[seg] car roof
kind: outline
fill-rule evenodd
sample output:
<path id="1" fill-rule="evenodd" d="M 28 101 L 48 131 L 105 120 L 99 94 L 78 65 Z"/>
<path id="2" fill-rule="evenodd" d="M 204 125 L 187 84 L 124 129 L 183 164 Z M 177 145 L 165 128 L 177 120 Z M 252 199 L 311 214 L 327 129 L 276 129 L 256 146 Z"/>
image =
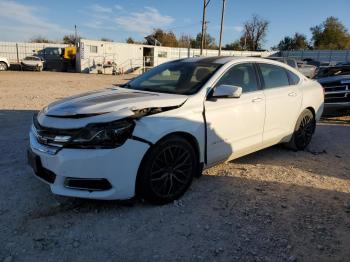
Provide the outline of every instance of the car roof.
<path id="1" fill-rule="evenodd" d="M 225 64 L 234 61 L 245 61 L 258 62 L 258 61 L 262 62 L 266 62 L 268 59 L 261 58 L 257 57 L 253 57 L 235 56 L 215 56 L 209 57 L 199 56 L 201 57 L 196 57 L 181 59 L 180 60 L 184 62 L 197 62 L 206 63 Z"/>

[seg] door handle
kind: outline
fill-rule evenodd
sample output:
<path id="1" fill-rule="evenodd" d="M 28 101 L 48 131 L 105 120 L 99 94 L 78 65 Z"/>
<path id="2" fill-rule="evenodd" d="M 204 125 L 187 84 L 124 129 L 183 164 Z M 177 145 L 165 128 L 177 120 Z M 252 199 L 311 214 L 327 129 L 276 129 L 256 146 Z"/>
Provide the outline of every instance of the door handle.
<path id="1" fill-rule="evenodd" d="M 287 95 L 293 97 L 297 96 L 297 94 L 298 93 L 292 92 Z"/>
<path id="2" fill-rule="evenodd" d="M 253 101 L 251 102 L 255 102 L 254 103 L 263 101 L 263 98 L 255 98 L 251 100 Z"/>

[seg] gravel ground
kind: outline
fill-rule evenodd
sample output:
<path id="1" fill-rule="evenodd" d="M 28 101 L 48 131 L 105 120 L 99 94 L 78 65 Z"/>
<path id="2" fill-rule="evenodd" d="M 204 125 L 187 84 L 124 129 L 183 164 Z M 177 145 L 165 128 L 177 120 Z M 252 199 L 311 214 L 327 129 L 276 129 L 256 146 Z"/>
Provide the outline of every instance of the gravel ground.
<path id="1" fill-rule="evenodd" d="M 26 164 L 25 153 L 28 142 L 27 134 L 32 114 L 50 102 L 66 96 L 122 82 L 121 78 L 110 76 L 41 72 L 1 72 L 0 77 L 0 186 L 0 261 L 183 261 L 350 261 L 350 117 L 344 117 L 340 120 L 328 119 L 319 124 L 312 143 L 306 152 L 292 152 L 276 146 L 207 170 L 201 178 L 195 180 L 189 191 L 181 200 L 164 206 L 153 206 L 137 201 L 116 202 L 94 201 L 59 197 L 51 194 L 48 187 L 36 179 Z"/>

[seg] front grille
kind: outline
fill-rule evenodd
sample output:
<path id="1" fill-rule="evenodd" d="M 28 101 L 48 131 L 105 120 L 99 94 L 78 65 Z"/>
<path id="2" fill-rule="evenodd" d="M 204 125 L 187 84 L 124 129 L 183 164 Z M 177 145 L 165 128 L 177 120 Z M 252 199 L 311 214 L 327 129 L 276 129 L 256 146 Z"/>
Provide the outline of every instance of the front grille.
<path id="1" fill-rule="evenodd" d="M 111 189 L 112 187 L 110 183 L 107 179 L 93 179 L 79 178 L 75 178 L 67 177 L 64 184 L 66 188 L 93 191 L 102 191 Z"/>
<path id="2" fill-rule="evenodd" d="M 35 116 L 34 114 L 33 121 L 32 131 L 37 140 L 40 144 L 56 147 L 63 147 L 65 143 L 67 143 L 71 138 L 79 133 L 81 129 L 59 129 L 44 127 L 40 125 L 37 119 L 37 118 L 36 114 Z"/>
<path id="3" fill-rule="evenodd" d="M 325 89 L 325 103 L 346 103 L 350 102 L 350 90 L 349 85 L 342 85 L 338 80 L 337 82 L 327 83 L 328 84 L 323 84 L 323 88 Z"/>
<path id="4" fill-rule="evenodd" d="M 345 97 L 337 98 L 339 97 L 331 97 L 329 98 L 330 97 L 327 98 L 326 96 L 325 100 L 325 104 L 330 103 L 350 103 L 350 93 L 349 96 Z"/>

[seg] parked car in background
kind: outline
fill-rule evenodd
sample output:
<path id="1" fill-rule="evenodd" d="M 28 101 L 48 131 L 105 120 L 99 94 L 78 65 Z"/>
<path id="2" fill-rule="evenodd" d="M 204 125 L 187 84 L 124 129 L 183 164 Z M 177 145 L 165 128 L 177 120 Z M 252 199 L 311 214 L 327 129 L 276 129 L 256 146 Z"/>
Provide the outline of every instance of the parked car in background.
<path id="1" fill-rule="evenodd" d="M 10 66 L 10 64 L 7 58 L 3 57 L 0 57 L 0 71 L 4 71 L 8 70 L 8 69 Z"/>
<path id="2" fill-rule="evenodd" d="M 270 59 L 284 63 L 294 68 L 299 71 L 305 76 L 309 78 L 313 78 L 315 76 L 317 69 L 317 67 L 313 65 L 309 65 L 302 61 L 297 61 L 296 59 L 288 57 L 268 57 L 268 59 Z"/>
<path id="3" fill-rule="evenodd" d="M 189 187 L 194 177 L 200 175 L 203 169 L 224 161 L 228 161 L 279 143 L 286 143 L 295 150 L 304 150 L 310 142 L 323 109 L 323 90 L 319 83 L 304 76 L 299 72 L 284 64 L 268 59 L 240 57 L 198 57 L 167 62 L 156 67 L 123 85 L 76 96 L 52 103 L 34 116 L 30 134 L 30 148 L 28 152 L 28 159 L 37 177 L 49 184 L 53 193 L 66 196 L 100 199 L 128 199 L 136 194 L 153 203 L 167 203 L 181 197 Z"/>
<path id="4" fill-rule="evenodd" d="M 323 67 L 319 68 L 319 70 L 315 78 L 323 87 L 325 92 L 325 112 L 330 113 L 342 111 L 346 111 L 350 110 L 350 65 L 342 65 L 344 66 Z"/>
<path id="5" fill-rule="evenodd" d="M 44 62 L 43 58 L 36 56 L 26 56 L 21 62 L 22 69 L 33 70 L 37 71 L 41 71 L 43 70 L 45 61 Z"/>
<path id="6" fill-rule="evenodd" d="M 346 67 L 346 65 L 349 66 L 350 66 L 350 61 L 345 61 L 347 62 L 341 62 L 336 64 L 336 66 L 341 66 L 345 65 Z"/>
<path id="7" fill-rule="evenodd" d="M 321 67 L 325 67 L 334 66 L 337 64 L 335 61 L 321 61 L 315 60 L 311 58 L 304 58 L 302 61 L 309 65 L 313 65 L 317 67 L 317 68 Z"/>
<path id="8" fill-rule="evenodd" d="M 304 75 L 309 78 L 313 78 L 316 74 L 318 69 L 317 68 L 316 66 L 312 65 L 310 65 L 302 61 L 299 61 L 297 62 L 298 66 L 298 70 Z"/>

